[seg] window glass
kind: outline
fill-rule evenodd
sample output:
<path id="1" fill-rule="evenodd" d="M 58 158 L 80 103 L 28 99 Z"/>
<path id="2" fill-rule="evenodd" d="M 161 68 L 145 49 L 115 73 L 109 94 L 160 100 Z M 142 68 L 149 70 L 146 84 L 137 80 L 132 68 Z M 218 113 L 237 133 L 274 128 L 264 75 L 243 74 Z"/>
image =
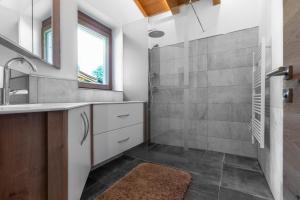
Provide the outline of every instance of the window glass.
<path id="1" fill-rule="evenodd" d="M 93 83 L 107 85 L 109 80 L 108 69 L 109 66 L 108 57 L 109 48 L 108 43 L 109 39 L 101 34 L 81 25 L 78 25 L 78 78 L 80 82 Z"/>
<path id="2" fill-rule="evenodd" d="M 51 28 L 47 30 L 44 33 L 44 58 L 48 63 L 53 64 L 53 33 Z"/>

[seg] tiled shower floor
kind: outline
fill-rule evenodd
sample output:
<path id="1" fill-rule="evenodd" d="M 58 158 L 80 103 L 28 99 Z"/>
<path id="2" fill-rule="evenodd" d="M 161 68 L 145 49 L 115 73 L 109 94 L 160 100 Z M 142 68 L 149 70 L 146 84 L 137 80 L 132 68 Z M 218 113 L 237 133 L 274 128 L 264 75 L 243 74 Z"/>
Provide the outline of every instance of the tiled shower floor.
<path id="1" fill-rule="evenodd" d="M 81 200 L 92 200 L 115 182 L 121 178 L 132 169 L 140 163 L 145 162 L 151 162 L 158 163 L 189 171 L 192 175 L 193 179 L 186 196 L 185 200 L 260 200 L 273 199 L 272 195 L 257 160 L 253 159 L 216 152 L 200 150 L 192 150 L 184 151 L 183 148 L 164 145 L 153 144 L 152 146 L 141 145 L 127 152 L 122 156 L 101 167 L 91 172 L 87 182 Z"/>

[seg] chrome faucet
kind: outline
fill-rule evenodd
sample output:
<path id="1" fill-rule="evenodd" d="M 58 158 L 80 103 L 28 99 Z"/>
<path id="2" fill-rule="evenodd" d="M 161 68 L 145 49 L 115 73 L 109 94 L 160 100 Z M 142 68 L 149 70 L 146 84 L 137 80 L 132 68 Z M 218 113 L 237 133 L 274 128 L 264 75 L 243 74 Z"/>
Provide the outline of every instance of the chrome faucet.
<path id="1" fill-rule="evenodd" d="M 27 58 L 21 57 L 15 57 L 17 58 L 13 58 L 6 62 L 5 66 L 4 64 L 3 75 L 3 81 L 2 98 L 2 105 L 7 105 L 9 104 L 10 94 L 10 81 L 11 71 L 10 67 L 13 63 L 18 62 L 19 62 L 22 64 L 25 62 L 29 65 L 32 71 L 36 72 L 37 70 L 36 66 L 29 60 Z"/>

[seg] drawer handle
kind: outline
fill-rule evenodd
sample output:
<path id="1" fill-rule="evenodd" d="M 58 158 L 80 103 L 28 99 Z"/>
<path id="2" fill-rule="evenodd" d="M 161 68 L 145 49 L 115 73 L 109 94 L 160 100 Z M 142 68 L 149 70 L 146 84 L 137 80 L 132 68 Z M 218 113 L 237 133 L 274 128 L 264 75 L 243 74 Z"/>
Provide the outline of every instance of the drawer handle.
<path id="1" fill-rule="evenodd" d="M 90 130 L 90 123 L 88 118 L 86 112 L 83 112 L 83 115 L 81 112 L 81 117 L 84 123 L 84 134 L 83 138 L 81 142 L 81 146 L 83 145 L 87 138 L 88 134 Z"/>
<path id="2" fill-rule="evenodd" d="M 131 115 L 129 114 L 125 114 L 123 115 L 118 115 L 117 117 L 121 118 L 128 117 Z"/>
<path id="3" fill-rule="evenodd" d="M 131 138 L 129 137 L 123 140 L 118 141 L 119 144 L 126 142 Z"/>
<path id="4" fill-rule="evenodd" d="M 86 117 L 82 114 L 84 113 L 81 113 L 81 117 L 84 125 L 84 135 L 80 143 L 81 145 L 82 146 L 84 142 L 86 136 L 87 130 L 87 126 L 85 118 Z"/>

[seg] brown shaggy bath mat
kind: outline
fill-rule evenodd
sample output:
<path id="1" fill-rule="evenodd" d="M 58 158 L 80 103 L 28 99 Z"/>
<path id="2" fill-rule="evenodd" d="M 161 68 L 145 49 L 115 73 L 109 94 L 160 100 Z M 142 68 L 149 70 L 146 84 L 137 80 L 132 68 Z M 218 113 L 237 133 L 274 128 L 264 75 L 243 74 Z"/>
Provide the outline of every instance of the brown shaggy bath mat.
<path id="1" fill-rule="evenodd" d="M 99 200 L 183 200 L 186 192 L 191 181 L 191 176 L 189 173 L 160 165 L 147 163 L 139 165 L 130 172 L 123 178 L 117 182 L 108 189 L 102 194 L 95 199 Z"/>

